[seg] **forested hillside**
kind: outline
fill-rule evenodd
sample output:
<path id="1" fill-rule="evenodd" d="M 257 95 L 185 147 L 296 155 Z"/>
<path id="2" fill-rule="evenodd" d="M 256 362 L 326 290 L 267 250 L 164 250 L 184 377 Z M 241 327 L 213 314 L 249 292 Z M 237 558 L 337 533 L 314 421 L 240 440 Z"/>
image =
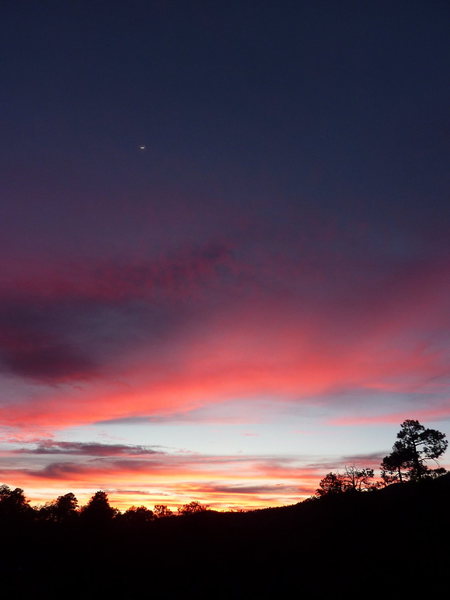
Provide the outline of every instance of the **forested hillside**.
<path id="1" fill-rule="evenodd" d="M 366 596 L 371 589 L 390 596 L 396 591 L 403 597 L 425 583 L 429 592 L 444 592 L 448 575 L 450 520 L 448 508 L 450 499 L 450 473 L 437 478 L 398 484 L 366 492 L 351 492 L 316 498 L 288 507 L 239 513 L 193 512 L 184 515 L 147 519 L 142 516 L 131 519 L 113 517 L 84 519 L 80 516 L 60 520 L 36 518 L 36 513 L 3 508 L 1 564 L 2 591 L 20 598 L 38 594 L 44 598 L 60 597 L 70 592 L 85 598 L 216 598 L 224 599 L 344 596 Z"/>

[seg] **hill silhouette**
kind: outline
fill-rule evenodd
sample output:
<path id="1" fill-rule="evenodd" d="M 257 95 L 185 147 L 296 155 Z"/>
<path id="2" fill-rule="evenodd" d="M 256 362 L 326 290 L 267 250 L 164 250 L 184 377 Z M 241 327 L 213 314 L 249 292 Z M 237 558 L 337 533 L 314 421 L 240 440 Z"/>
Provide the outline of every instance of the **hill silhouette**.
<path id="1" fill-rule="evenodd" d="M 132 519 L 113 517 L 94 522 L 79 515 L 72 519 L 48 520 L 27 511 L 0 515 L 2 528 L 1 569 L 2 591 L 18 598 L 33 596 L 52 598 L 75 594 L 85 598 L 203 598 L 226 599 L 320 597 L 332 596 L 345 597 L 367 596 L 371 590 L 388 596 L 415 597 L 418 587 L 425 585 L 427 594 L 444 592 L 448 584 L 450 517 L 448 509 L 450 498 L 450 473 L 437 478 L 392 485 L 368 492 L 352 492 L 306 501 L 292 506 L 241 513 L 195 512 L 151 520 L 146 513 Z"/>

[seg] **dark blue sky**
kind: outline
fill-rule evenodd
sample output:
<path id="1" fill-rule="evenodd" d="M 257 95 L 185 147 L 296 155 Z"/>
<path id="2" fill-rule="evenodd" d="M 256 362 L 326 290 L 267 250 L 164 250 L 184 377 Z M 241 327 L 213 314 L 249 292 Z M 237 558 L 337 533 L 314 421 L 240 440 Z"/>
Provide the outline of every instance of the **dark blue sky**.
<path id="1" fill-rule="evenodd" d="M 4 3 L 1 16 L 2 150 L 3 188 L 11 201 L 3 217 L 14 240 L 29 244 L 30 228 L 41 226 L 46 238 L 56 225 L 68 243 L 92 243 L 88 224 L 83 239 L 68 232 L 75 219 L 79 228 L 88 217 L 109 222 L 101 236 L 115 235 L 124 224 L 131 236 L 151 201 L 158 215 L 188 202 L 192 211 L 205 213 L 205 227 L 213 226 L 208 217 L 226 227 L 239 216 L 267 215 L 267 219 L 302 220 L 303 215 L 319 210 L 397 226 L 423 224 L 424 213 L 435 228 L 445 215 L 447 186 L 448 32 L 448 4 L 444 2 L 109 2 L 74 2 Z M 122 215 L 124 202 L 134 209 L 134 215 Z M 147 144 L 146 153 L 137 153 L 139 143 Z"/>

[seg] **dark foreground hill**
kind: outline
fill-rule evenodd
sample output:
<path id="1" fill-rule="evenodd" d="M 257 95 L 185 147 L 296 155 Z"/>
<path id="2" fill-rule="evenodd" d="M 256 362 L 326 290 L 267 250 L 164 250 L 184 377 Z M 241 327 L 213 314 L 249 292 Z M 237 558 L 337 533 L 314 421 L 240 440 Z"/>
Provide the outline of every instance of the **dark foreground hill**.
<path id="1" fill-rule="evenodd" d="M 85 525 L 79 520 L 64 525 L 31 521 L 2 524 L 1 571 L 2 593 L 19 598 L 33 597 L 52 598 L 77 595 L 81 598 L 145 598 L 163 600 L 195 598 L 222 599 L 365 597 L 375 593 L 389 598 L 430 597 L 447 593 L 450 558 L 450 474 L 437 479 L 411 484 L 393 485 L 385 489 L 371 492 L 341 494 L 288 507 L 244 513 L 201 513 L 183 517 L 167 517 L 138 527 L 117 523 Z M 424 585 L 426 591 L 419 595 L 419 588 Z"/>

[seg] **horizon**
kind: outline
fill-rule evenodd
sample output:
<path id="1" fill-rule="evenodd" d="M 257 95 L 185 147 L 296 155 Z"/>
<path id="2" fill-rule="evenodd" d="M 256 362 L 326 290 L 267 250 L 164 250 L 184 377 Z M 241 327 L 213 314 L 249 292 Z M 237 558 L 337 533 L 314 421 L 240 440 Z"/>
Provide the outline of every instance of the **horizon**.
<path id="1" fill-rule="evenodd" d="M 450 436 L 450 217 L 448 159 L 448 3 L 382 2 L 366 7 L 357 2 L 248 2 L 206 3 L 119 1 L 65 4 L 51 1 L 26 6 L 7 1 L 0 10 L 2 141 L 0 148 L 2 198 L 0 221 L 0 483 L 23 489 L 33 505 L 72 491 L 83 505 L 96 490 L 107 490 L 112 506 L 179 506 L 195 500 L 218 510 L 290 505 L 312 496 L 324 474 L 352 464 L 376 469 L 390 451 L 403 419 L 415 419 Z M 450 469 L 448 449 L 439 464 Z"/>

